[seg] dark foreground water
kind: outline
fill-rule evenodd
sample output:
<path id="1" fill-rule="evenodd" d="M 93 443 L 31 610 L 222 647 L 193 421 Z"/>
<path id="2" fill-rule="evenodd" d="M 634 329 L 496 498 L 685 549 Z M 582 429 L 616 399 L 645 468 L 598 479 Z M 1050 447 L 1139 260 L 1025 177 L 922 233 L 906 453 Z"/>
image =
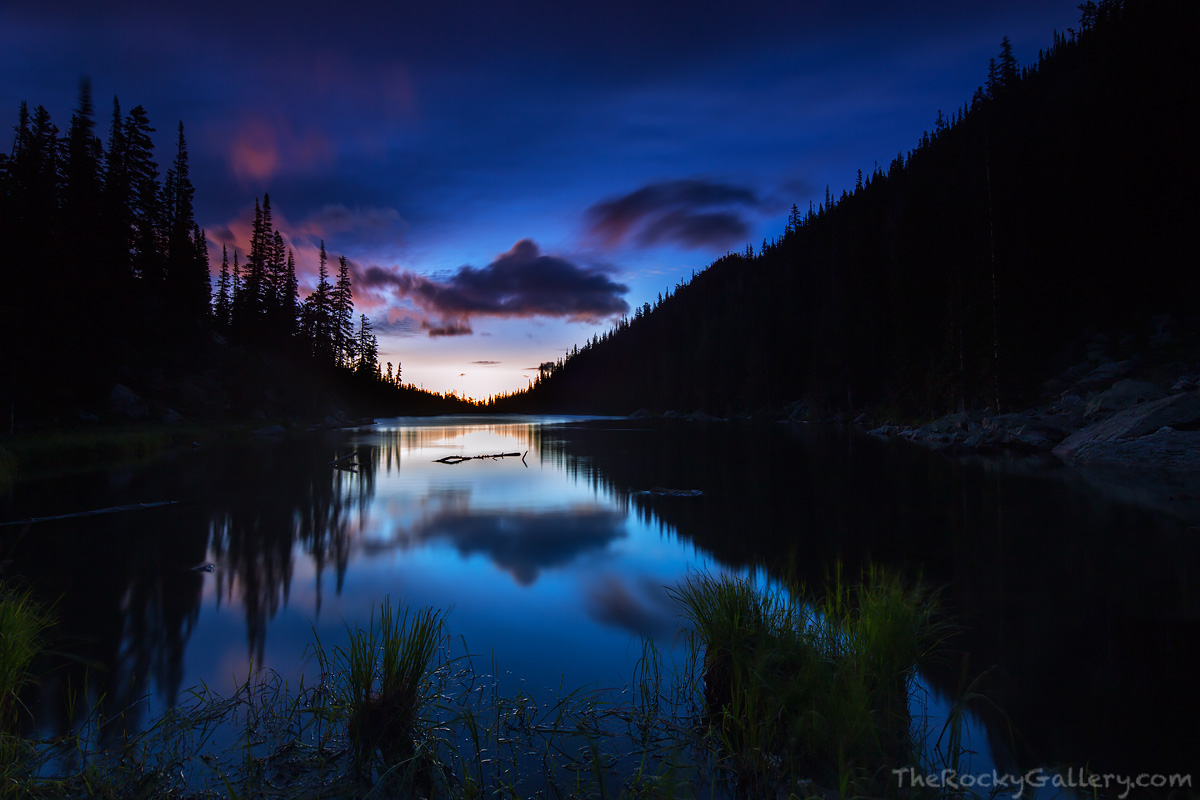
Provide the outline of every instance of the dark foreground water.
<path id="1" fill-rule="evenodd" d="M 923 673 L 924 705 L 935 718 L 972 678 L 997 707 L 981 705 L 971 720 L 969 763 L 976 772 L 1068 777 L 1072 768 L 1118 776 L 1199 772 L 1200 528 L 1171 508 L 1148 508 L 1078 473 L 1041 462 L 953 462 L 908 445 L 825 427 L 655 421 L 458 417 L 387 420 L 357 431 L 180 453 L 153 464 L 20 482 L 2 499 L 0 522 L 142 503 L 172 502 L 140 510 L 0 527 L 6 574 L 23 576 L 59 615 L 55 646 L 73 657 L 43 682 L 37 711 L 43 731 L 67 730 L 71 723 L 60 687 L 90 678 L 115 709 L 131 706 L 144 722 L 200 682 L 228 691 L 253 668 L 268 667 L 292 681 L 316 671 L 308 648 L 315 635 L 336 645 L 349 623 L 364 623 L 384 595 L 407 604 L 445 609 L 450 634 L 502 675 L 502 689 L 554 692 L 582 687 L 622 687 L 630 678 L 645 636 L 671 647 L 680 619 L 665 590 L 694 570 L 794 577 L 816 587 L 838 561 L 850 575 L 867 563 L 885 564 L 944 589 L 945 606 L 963 626 L 943 664 Z M 516 452 L 525 456 L 443 465 L 437 458 Z M 701 490 L 699 497 L 659 496 L 654 488 Z M 357 450 L 356 471 L 338 469 L 330 463 Z"/>

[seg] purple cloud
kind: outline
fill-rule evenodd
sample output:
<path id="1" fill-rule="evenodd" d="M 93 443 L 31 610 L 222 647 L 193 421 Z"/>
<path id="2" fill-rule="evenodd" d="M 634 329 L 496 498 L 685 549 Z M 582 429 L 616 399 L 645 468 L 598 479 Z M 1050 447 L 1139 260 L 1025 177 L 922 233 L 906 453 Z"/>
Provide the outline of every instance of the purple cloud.
<path id="1" fill-rule="evenodd" d="M 744 210 L 758 208 L 762 204 L 755 192 L 746 188 L 697 179 L 687 179 L 650 184 L 628 194 L 595 204 L 588 209 L 589 234 L 609 248 L 629 240 L 643 247 L 673 242 L 689 248 L 722 247 L 746 240 L 750 226 L 743 217 Z"/>
<path id="2" fill-rule="evenodd" d="M 456 322 L 446 325 L 425 325 L 431 336 L 471 333 L 469 318 L 478 315 L 510 317 L 546 316 L 593 321 L 629 312 L 629 305 L 620 297 L 629 291 L 626 285 L 615 282 L 601 269 L 582 267 L 559 257 L 541 254 L 533 240 L 523 239 L 482 269 L 463 265 L 448 279 L 440 281 L 406 270 L 395 272 L 371 266 L 362 273 L 363 285 L 369 287 L 391 286 L 425 310 Z"/>
<path id="3" fill-rule="evenodd" d="M 430 337 L 471 335 L 473 331 L 468 321 L 456 321 L 441 323 L 441 324 L 422 321 L 422 328 L 427 331 Z"/>

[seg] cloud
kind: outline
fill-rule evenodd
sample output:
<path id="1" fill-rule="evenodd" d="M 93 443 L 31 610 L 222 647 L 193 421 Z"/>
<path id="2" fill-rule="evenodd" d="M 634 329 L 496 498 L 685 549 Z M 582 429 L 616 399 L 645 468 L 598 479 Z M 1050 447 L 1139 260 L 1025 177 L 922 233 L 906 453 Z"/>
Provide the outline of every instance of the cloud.
<path id="1" fill-rule="evenodd" d="M 498 365 L 502 363 L 498 361 L 481 360 L 470 362 L 476 365 L 491 366 Z"/>
<path id="2" fill-rule="evenodd" d="M 330 238 L 338 234 L 354 232 L 359 239 L 378 240 L 390 240 L 402 235 L 407 229 L 407 224 L 396 209 L 388 207 L 360 207 L 350 208 L 342 204 L 328 204 L 313 212 L 294 232 L 317 239 Z"/>
<path id="3" fill-rule="evenodd" d="M 410 315 L 402 315 L 394 316 L 390 311 L 380 319 L 372 319 L 373 330 L 379 335 L 386 334 L 404 336 L 416 335 L 423 327 L 420 320 Z"/>
<path id="4" fill-rule="evenodd" d="M 643 247 L 673 242 L 688 248 L 723 247 L 746 240 L 750 227 L 743 216 L 744 212 L 762 206 L 756 192 L 746 188 L 698 179 L 685 179 L 650 184 L 628 194 L 597 203 L 588 209 L 589 235 L 606 247 L 613 247 L 629 241 Z"/>
<path id="5" fill-rule="evenodd" d="M 289 171 L 331 161 L 333 148 L 324 134 L 312 131 L 297 133 L 287 121 L 279 119 L 272 122 L 262 117 L 250 116 L 237 125 L 229 153 L 231 171 L 240 182 L 264 183 L 277 176 L 286 165 Z"/>
<path id="6" fill-rule="evenodd" d="M 374 288 L 390 286 L 425 310 L 454 322 L 438 324 L 426 323 L 430 336 L 471 333 L 469 318 L 480 315 L 514 317 L 546 316 L 591 321 L 627 313 L 630 307 L 620 296 L 628 292 L 628 287 L 611 279 L 603 269 L 582 267 L 562 258 L 543 254 L 532 240 L 523 238 L 485 267 L 462 266 L 447 279 L 440 281 L 408 270 L 391 271 L 374 265 L 362 272 L 362 286 Z"/>
<path id="7" fill-rule="evenodd" d="M 439 323 L 431 322 L 426 320 L 421 322 L 421 327 L 428 332 L 429 337 L 471 335 L 473 331 L 469 323 L 465 321 L 457 322 Z"/>

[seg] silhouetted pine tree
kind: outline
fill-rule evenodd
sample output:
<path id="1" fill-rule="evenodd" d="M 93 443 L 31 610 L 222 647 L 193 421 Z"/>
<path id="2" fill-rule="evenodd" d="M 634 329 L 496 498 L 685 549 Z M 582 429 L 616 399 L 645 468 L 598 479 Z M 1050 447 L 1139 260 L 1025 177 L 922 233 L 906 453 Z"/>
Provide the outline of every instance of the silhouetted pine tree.
<path id="1" fill-rule="evenodd" d="M 232 279 L 226 246 L 222 244 L 222 261 L 218 278 L 213 311 L 216 322 L 221 329 L 228 329 L 230 324 L 232 308 Z"/>
<path id="2" fill-rule="evenodd" d="M 161 191 L 158 180 L 158 167 L 153 157 L 153 143 L 150 135 L 156 130 L 150 126 L 146 110 L 140 105 L 133 108 L 125 120 L 123 132 L 124 158 L 123 168 L 128 180 L 129 193 L 125 200 L 129 213 L 130 227 L 131 265 L 134 275 L 140 277 L 150 292 L 157 292 L 163 284 L 165 260 L 160 244 L 160 229 L 163 215 L 160 201 Z"/>
<path id="3" fill-rule="evenodd" d="M 356 340 L 353 321 L 353 299 L 348 264 L 346 256 L 340 256 L 338 277 L 331 296 L 333 321 L 333 349 L 337 365 L 352 369 L 356 361 Z"/>

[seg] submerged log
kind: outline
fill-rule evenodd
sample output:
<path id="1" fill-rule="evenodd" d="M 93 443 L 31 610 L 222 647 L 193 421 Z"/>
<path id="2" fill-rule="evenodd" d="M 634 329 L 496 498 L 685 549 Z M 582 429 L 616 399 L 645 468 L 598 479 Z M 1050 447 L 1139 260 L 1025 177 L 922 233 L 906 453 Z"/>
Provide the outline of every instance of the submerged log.
<path id="1" fill-rule="evenodd" d="M 698 489 L 675 489 L 659 487 L 654 487 L 648 490 L 649 494 L 657 496 L 670 497 L 699 497 L 703 495 L 703 491 Z"/>
<path id="2" fill-rule="evenodd" d="M 0 527 L 30 524 L 40 522 L 51 521 L 129 511 L 140 510 L 174 504 L 179 501 L 158 501 L 152 502 L 125 505 L 72 513 L 50 516 L 30 518 L 26 519 L 6 522 L 0 522 Z"/>

